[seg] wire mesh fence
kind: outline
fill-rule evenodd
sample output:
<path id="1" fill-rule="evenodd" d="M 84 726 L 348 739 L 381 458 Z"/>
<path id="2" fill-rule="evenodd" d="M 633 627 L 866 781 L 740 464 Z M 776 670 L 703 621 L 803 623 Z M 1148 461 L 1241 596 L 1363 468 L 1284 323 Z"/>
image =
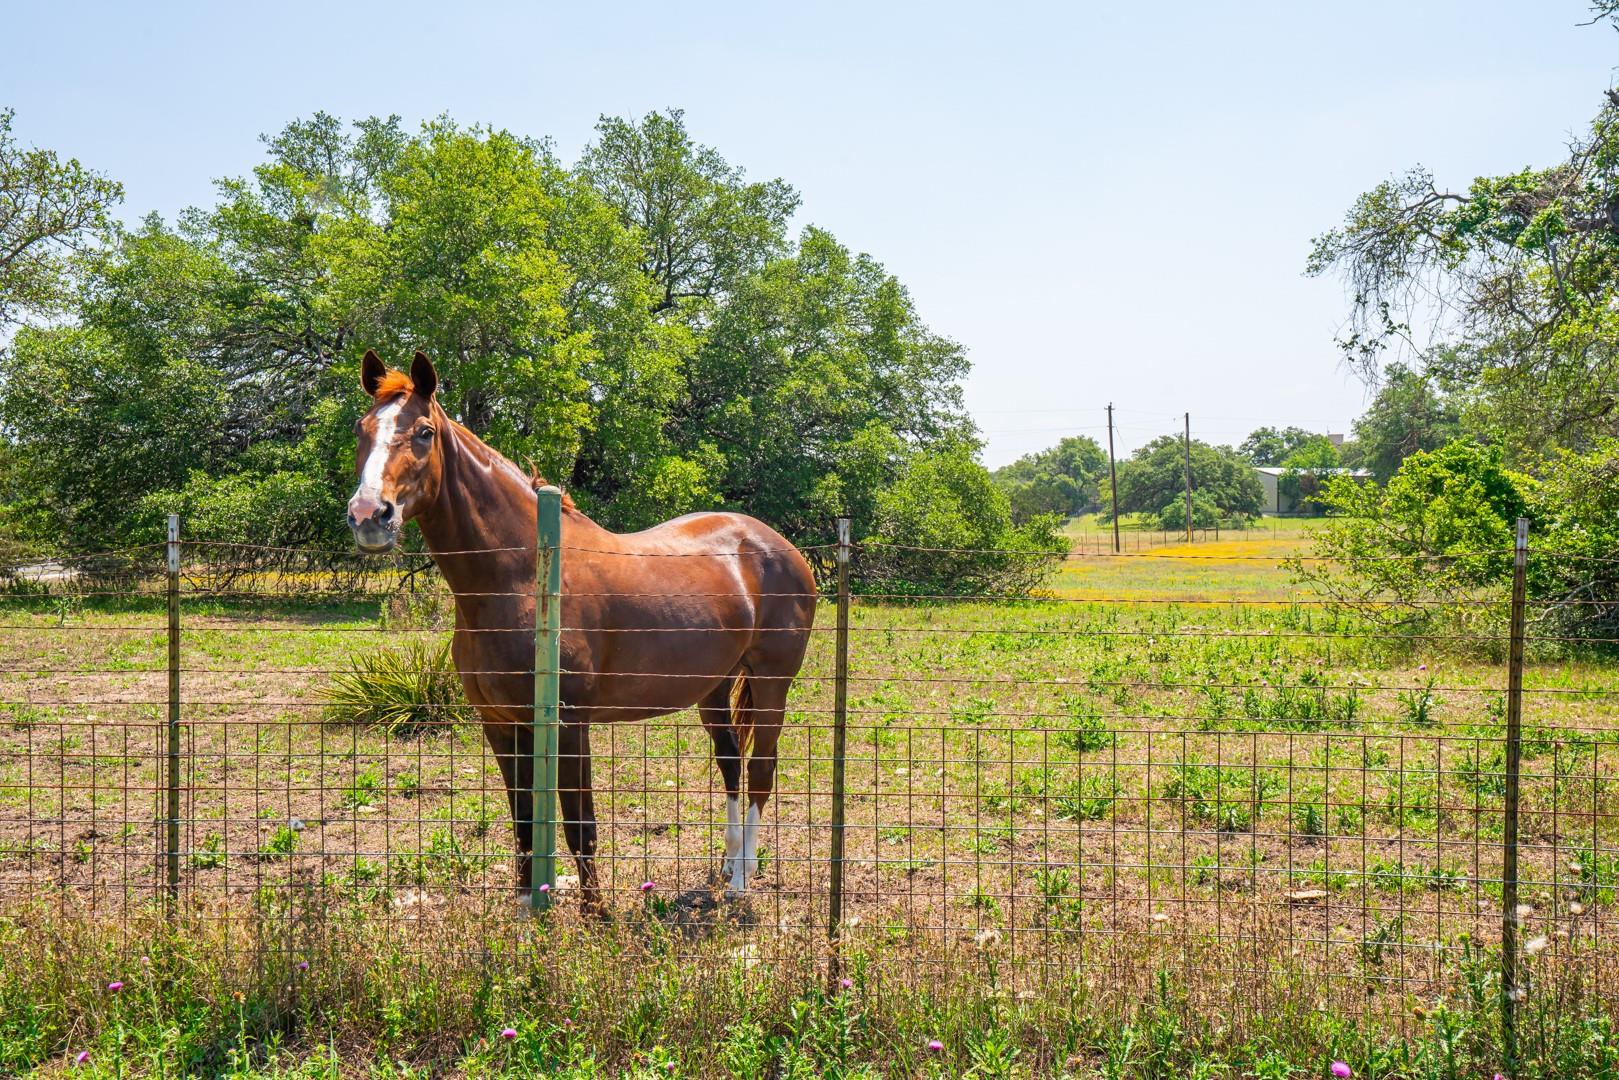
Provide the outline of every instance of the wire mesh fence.
<path id="1" fill-rule="evenodd" d="M 1037 596 L 904 595 L 888 588 L 894 558 L 930 559 L 925 549 L 851 551 L 844 588 L 829 558 L 803 668 L 792 678 L 768 801 L 762 802 L 752 849 L 737 850 L 750 798 L 733 805 L 699 710 L 591 726 L 587 745 L 563 741 L 561 753 L 587 754 L 598 829 L 593 863 L 606 913 L 667 929 L 676 943 L 729 933 L 758 961 L 898 948 L 922 977 L 989 962 L 1014 981 L 1070 976 L 1078 964 L 1100 979 L 1136 978 L 1144 955 L 1212 995 L 1285 964 L 1312 973 L 1347 1008 L 1377 992 L 1424 993 L 1475 950 L 1506 944 L 1507 988 L 1557 978 L 1611 996 L 1619 852 L 1614 823 L 1616 673 L 1566 634 L 1536 633 L 1535 604 L 1490 595 L 1501 632 L 1393 636 L 1247 575 L 1278 558 L 1169 548 L 1144 553 L 1076 550 Z M 163 546 L 11 569 L 0 625 L 0 912 L 17 919 L 41 905 L 112 920 L 165 905 L 187 918 L 330 919 L 342 911 L 388 922 L 406 940 L 423 919 L 474 912 L 493 936 L 525 924 L 519 892 L 547 880 L 520 861 L 514 769 L 534 745 L 519 738 L 504 756 L 459 690 L 463 679 L 492 679 L 531 718 L 535 670 L 455 669 L 450 646 L 459 601 L 420 554 L 389 559 L 180 541 L 171 579 Z M 571 821 L 559 821 L 554 917 L 583 919 Z M 1117 579 L 1124 559 L 1196 570 L 1165 593 Z M 757 857 L 757 872 L 741 897 L 728 896 L 738 854 Z M 555 631 L 574 632 L 565 586 Z M 659 648 L 690 649 L 691 626 Z M 534 640 L 533 619 L 508 631 Z"/>

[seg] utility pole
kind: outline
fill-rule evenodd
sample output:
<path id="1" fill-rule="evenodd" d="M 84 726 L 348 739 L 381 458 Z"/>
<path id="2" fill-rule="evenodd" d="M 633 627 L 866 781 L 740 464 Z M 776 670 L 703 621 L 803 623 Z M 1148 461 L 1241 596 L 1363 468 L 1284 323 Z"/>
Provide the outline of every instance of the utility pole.
<path id="1" fill-rule="evenodd" d="M 1120 530 L 1118 514 L 1116 475 L 1116 468 L 1114 455 L 1113 406 L 1110 402 L 1107 407 L 1108 425 L 1110 480 L 1110 486 L 1112 510 L 1113 545 L 1116 554 L 1120 553 Z"/>
<path id="2" fill-rule="evenodd" d="M 1189 411 L 1184 416 L 1185 425 L 1183 440 L 1185 487 L 1186 525 L 1186 538 L 1188 543 L 1193 541 L 1192 478 L 1190 461 L 1189 438 Z"/>

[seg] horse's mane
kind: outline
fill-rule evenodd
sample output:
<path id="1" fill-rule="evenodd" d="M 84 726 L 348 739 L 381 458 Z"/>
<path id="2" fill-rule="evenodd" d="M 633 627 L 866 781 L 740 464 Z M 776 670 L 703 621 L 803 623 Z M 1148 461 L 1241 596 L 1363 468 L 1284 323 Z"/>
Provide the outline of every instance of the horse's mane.
<path id="1" fill-rule="evenodd" d="M 543 477 L 531 464 L 528 475 L 532 488 L 537 491 L 542 487 L 547 486 L 550 482 Z M 577 512 L 577 508 L 570 494 L 565 490 L 561 491 L 561 505 L 564 510 Z"/>

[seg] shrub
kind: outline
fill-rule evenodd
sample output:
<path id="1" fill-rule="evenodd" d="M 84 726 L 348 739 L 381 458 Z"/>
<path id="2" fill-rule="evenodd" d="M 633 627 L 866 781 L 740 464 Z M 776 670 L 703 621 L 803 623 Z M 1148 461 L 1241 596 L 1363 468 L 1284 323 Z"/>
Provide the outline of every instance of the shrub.
<path id="1" fill-rule="evenodd" d="M 873 530 L 862 542 L 856 569 L 860 586 L 883 591 L 953 594 L 1016 594 L 1028 592 L 1046 578 L 1069 547 L 1059 532 L 1063 520 L 1055 515 L 1040 515 L 1021 526 L 1013 526 L 1009 498 L 975 457 L 972 445 L 961 443 L 936 451 L 919 452 L 908 459 L 894 483 L 877 494 Z"/>
<path id="2" fill-rule="evenodd" d="M 1499 618 L 1502 604 L 1478 605 L 1477 600 L 1498 599 L 1510 573 L 1515 519 L 1530 509 L 1520 489 L 1521 480 L 1501 467 L 1498 452 L 1459 440 L 1437 450 L 1410 455 L 1384 488 L 1360 484 L 1348 477 L 1333 477 L 1322 488 L 1318 500 L 1341 517 L 1316 533 L 1312 559 L 1292 562 L 1295 575 L 1334 603 L 1390 630 L 1425 631 L 1439 621 L 1463 624 L 1458 629 L 1486 629 Z"/>
<path id="3" fill-rule="evenodd" d="M 1342 477 L 1328 482 L 1321 499 L 1342 517 L 1316 533 L 1314 560 L 1293 562 L 1296 575 L 1336 604 L 1392 629 L 1422 632 L 1441 626 L 1460 632 L 1497 632 L 1506 610 L 1516 518 L 1529 517 L 1531 545 L 1527 579 L 1528 597 L 1550 603 L 1535 605 L 1544 629 L 1570 636 L 1612 637 L 1619 632 L 1619 564 L 1610 560 L 1619 546 L 1619 439 L 1602 439 L 1584 455 L 1563 451 L 1538 465 L 1535 477 L 1506 471 L 1496 452 L 1462 440 L 1407 458 L 1384 488 L 1364 487 Z"/>
<path id="4" fill-rule="evenodd" d="M 324 715 L 328 722 L 380 727 L 399 735 L 416 734 L 475 719 L 475 713 L 466 700 L 450 654 L 450 644 L 413 641 L 401 649 L 387 648 L 350 655 L 351 670 L 333 676 Z"/>
<path id="5" fill-rule="evenodd" d="M 1533 523 L 1531 533 L 1532 556 L 1528 566 L 1528 586 L 1531 596 L 1553 602 L 1547 612 L 1548 621 L 1561 633 L 1599 637 L 1619 637 L 1619 564 L 1613 557 L 1619 550 L 1619 439 L 1601 439 L 1586 455 L 1562 451 L 1543 463 L 1533 484 L 1525 485 Z M 1536 548 L 1548 554 L 1535 555 Z"/>
<path id="6" fill-rule="evenodd" d="M 1219 507 L 1202 492 L 1194 492 L 1192 501 L 1193 527 L 1200 529 L 1215 528 L 1223 522 L 1224 516 Z M 1183 497 L 1165 505 L 1158 514 L 1158 529 L 1170 532 L 1183 531 L 1186 526 L 1186 505 Z"/>

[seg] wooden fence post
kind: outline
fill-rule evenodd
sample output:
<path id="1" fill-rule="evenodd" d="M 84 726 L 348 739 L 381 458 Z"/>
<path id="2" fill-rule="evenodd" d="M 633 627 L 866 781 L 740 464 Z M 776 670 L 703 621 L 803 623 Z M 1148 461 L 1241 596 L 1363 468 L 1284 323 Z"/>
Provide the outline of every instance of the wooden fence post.
<path id="1" fill-rule="evenodd" d="M 537 912 L 551 905 L 556 884 L 556 831 L 558 808 L 558 736 L 560 702 L 561 489 L 548 485 L 537 489 L 536 592 L 531 792 L 532 808 L 530 906 Z"/>
<path id="2" fill-rule="evenodd" d="M 833 723 L 831 871 L 829 899 L 829 938 L 835 945 L 841 934 L 843 899 L 845 831 L 845 771 L 848 669 L 850 520 L 847 516 L 837 519 L 838 540 L 837 557 L 837 602 L 834 687 Z M 838 963 L 835 950 L 832 963 Z"/>
<path id="3" fill-rule="evenodd" d="M 1516 526 L 1510 617 L 1506 727 L 1506 786 L 1504 800 L 1503 855 L 1503 891 L 1501 997 L 1504 1062 L 1508 1080 L 1516 1080 L 1518 1061 L 1516 1007 L 1520 994 L 1518 983 L 1519 916 L 1518 911 L 1518 849 L 1521 749 L 1522 686 L 1524 661 L 1526 576 L 1528 519 L 1519 517 Z"/>

